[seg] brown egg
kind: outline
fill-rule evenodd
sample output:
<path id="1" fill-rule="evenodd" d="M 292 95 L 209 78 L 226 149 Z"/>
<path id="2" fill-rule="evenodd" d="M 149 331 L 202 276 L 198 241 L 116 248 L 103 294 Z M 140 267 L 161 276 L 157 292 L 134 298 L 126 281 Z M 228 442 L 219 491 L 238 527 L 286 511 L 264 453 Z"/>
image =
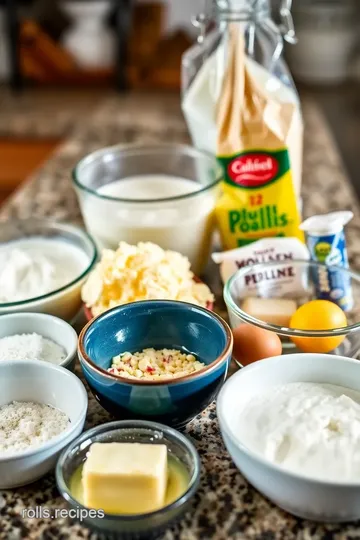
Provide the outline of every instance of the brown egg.
<path id="1" fill-rule="evenodd" d="M 281 355 L 282 351 L 282 347 L 280 339 L 276 333 L 248 324 L 242 324 L 233 330 L 234 343 L 233 350 L 233 357 L 244 366 L 262 359 L 271 357 Z"/>

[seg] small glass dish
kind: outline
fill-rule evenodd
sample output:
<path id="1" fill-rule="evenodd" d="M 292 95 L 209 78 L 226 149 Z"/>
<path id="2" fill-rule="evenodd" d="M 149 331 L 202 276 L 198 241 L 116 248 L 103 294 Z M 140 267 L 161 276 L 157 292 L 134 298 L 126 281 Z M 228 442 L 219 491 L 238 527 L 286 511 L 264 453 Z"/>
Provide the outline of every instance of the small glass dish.
<path id="1" fill-rule="evenodd" d="M 175 523 L 190 507 L 194 496 L 198 488 L 200 479 L 200 459 L 197 451 L 191 441 L 184 435 L 169 427 L 153 422 L 135 420 L 133 421 L 116 421 L 98 426 L 84 433 L 79 437 L 64 450 L 59 459 L 56 468 L 56 479 L 58 488 L 61 494 L 71 507 L 76 510 L 76 519 L 82 518 L 82 523 L 99 534 L 108 538 L 116 538 L 129 540 L 142 539 L 150 540 Z M 169 454 L 177 458 L 186 468 L 190 478 L 188 487 L 185 493 L 172 503 L 154 512 L 136 515 L 110 514 L 104 514 L 104 517 L 94 516 L 95 510 L 89 515 L 87 508 L 73 498 L 69 488 L 69 484 L 73 474 L 84 461 L 90 445 L 95 442 L 137 442 L 151 444 L 166 444 Z"/>
<path id="2" fill-rule="evenodd" d="M 268 281 L 269 285 L 267 298 L 289 298 L 295 300 L 298 307 L 312 300 L 317 299 L 313 276 L 320 271 L 327 268 L 325 264 L 309 261 L 289 260 L 254 264 L 240 269 L 226 282 L 224 289 L 224 298 L 227 308 L 231 327 L 235 328 L 244 322 L 276 333 L 282 340 L 283 354 L 301 352 L 291 340 L 291 338 L 310 338 L 321 339 L 318 343 L 323 344 L 325 339 L 339 338 L 338 342 L 343 337 L 342 343 L 328 353 L 354 358 L 358 355 L 360 348 L 360 275 L 349 269 L 330 267 L 338 271 L 344 280 L 349 280 L 352 292 L 353 300 L 353 307 L 345 313 L 348 322 L 347 326 L 330 330 L 304 330 L 291 328 L 268 323 L 252 316 L 241 308 L 241 304 L 246 297 L 259 296 L 256 292 L 256 281 L 261 276 L 262 283 Z M 289 284 L 294 275 L 298 277 L 296 290 L 286 289 L 286 293 L 280 286 L 287 278 Z M 315 350 L 310 352 L 318 353 L 325 352 L 320 350 Z M 241 366 L 240 360 L 236 362 Z"/>

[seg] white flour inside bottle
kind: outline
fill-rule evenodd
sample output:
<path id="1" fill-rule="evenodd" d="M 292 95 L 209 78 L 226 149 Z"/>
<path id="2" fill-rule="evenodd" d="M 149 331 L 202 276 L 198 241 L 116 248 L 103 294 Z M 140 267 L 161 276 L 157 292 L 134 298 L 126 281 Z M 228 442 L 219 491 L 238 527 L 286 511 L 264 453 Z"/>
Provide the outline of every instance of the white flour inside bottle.
<path id="1" fill-rule="evenodd" d="M 216 116 L 217 104 L 222 88 L 222 81 L 226 68 L 226 62 L 224 55 L 225 41 L 218 48 L 203 64 L 184 97 L 182 107 L 192 140 L 195 146 L 216 155 L 217 149 L 217 133 Z M 300 194 L 302 170 L 303 126 L 301 114 L 297 96 L 289 87 L 259 64 L 247 56 L 245 61 L 249 71 L 257 82 L 261 90 L 276 102 L 296 105 L 296 112 L 293 116 L 291 126 L 288 132 L 286 143 L 288 147 L 291 163 L 293 180 L 296 194 Z"/>

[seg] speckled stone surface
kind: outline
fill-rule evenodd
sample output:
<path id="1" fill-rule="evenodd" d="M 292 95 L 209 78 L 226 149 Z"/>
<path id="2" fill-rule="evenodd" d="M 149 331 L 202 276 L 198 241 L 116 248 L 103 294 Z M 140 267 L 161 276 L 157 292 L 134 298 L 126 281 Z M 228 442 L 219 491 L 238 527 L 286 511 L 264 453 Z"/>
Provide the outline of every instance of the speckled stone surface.
<path id="1" fill-rule="evenodd" d="M 163 536 L 162 540 L 206 540 L 251 539 L 264 540 L 351 539 L 360 538 L 360 523 L 341 525 L 316 524 L 295 518 L 275 507 L 248 484 L 234 466 L 222 443 L 216 418 L 215 404 L 211 406 L 189 424 L 186 431 L 197 447 L 202 460 L 202 480 L 193 511 L 178 525 Z M 15 217 L 44 216 L 81 223 L 78 206 L 70 181 L 70 170 L 79 158 L 94 149 L 110 144 L 134 141 L 153 142 L 186 141 L 186 130 L 174 98 L 159 99 L 155 96 L 144 96 L 140 98 L 110 98 L 100 106 L 88 120 L 86 126 L 75 126 L 71 138 L 62 145 L 55 154 L 9 202 L 0 212 L 0 221 Z M 303 102 L 306 125 L 303 196 L 305 215 L 346 208 L 354 210 L 355 218 L 347 229 L 352 267 L 360 269 L 360 246 L 359 242 L 360 218 L 358 204 L 323 119 L 315 105 L 305 97 Z M 22 509 L 42 505 L 53 508 L 66 507 L 56 489 L 53 473 L 45 478 L 29 487 L 0 492 L 0 538 L 14 540 L 22 538 L 47 540 L 54 539 L 96 538 L 88 530 L 60 519 L 22 519 Z M 106 422 L 110 418 L 90 396 L 87 427 Z M 213 266 L 210 270 L 211 285 L 219 291 L 219 279 Z M 218 311 L 224 311 L 220 300 L 217 305 Z"/>
<path id="2" fill-rule="evenodd" d="M 74 128 L 81 123 L 102 104 L 107 97 L 111 96 L 114 92 L 109 89 L 65 89 L 60 90 L 53 88 L 27 88 L 22 92 L 13 93 L 9 88 L 0 85 L 0 137 L 40 138 L 60 138 L 70 135 Z"/>

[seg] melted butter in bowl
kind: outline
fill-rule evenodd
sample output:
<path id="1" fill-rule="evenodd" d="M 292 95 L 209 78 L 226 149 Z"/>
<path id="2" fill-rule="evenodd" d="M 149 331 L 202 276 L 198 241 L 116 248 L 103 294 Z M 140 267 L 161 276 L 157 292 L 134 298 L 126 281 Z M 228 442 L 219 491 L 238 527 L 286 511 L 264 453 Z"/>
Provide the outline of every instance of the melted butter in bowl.
<path id="1" fill-rule="evenodd" d="M 165 500 L 164 506 L 169 505 L 181 497 L 186 491 L 189 485 L 190 477 L 186 467 L 176 457 L 168 456 L 168 466 L 167 471 L 168 473 Z M 84 505 L 84 496 L 82 479 L 83 465 L 82 463 L 73 474 L 70 480 L 69 487 L 74 499 Z"/>
<path id="2" fill-rule="evenodd" d="M 61 494 L 71 507 L 76 510 L 76 516 L 79 520 L 79 508 L 82 513 L 82 524 L 97 532 L 114 537 L 148 540 L 162 533 L 190 509 L 200 482 L 200 458 L 191 440 L 183 434 L 168 426 L 158 423 L 139 420 L 123 420 L 100 425 L 84 433 L 63 452 L 58 461 L 56 469 L 57 486 Z"/>

